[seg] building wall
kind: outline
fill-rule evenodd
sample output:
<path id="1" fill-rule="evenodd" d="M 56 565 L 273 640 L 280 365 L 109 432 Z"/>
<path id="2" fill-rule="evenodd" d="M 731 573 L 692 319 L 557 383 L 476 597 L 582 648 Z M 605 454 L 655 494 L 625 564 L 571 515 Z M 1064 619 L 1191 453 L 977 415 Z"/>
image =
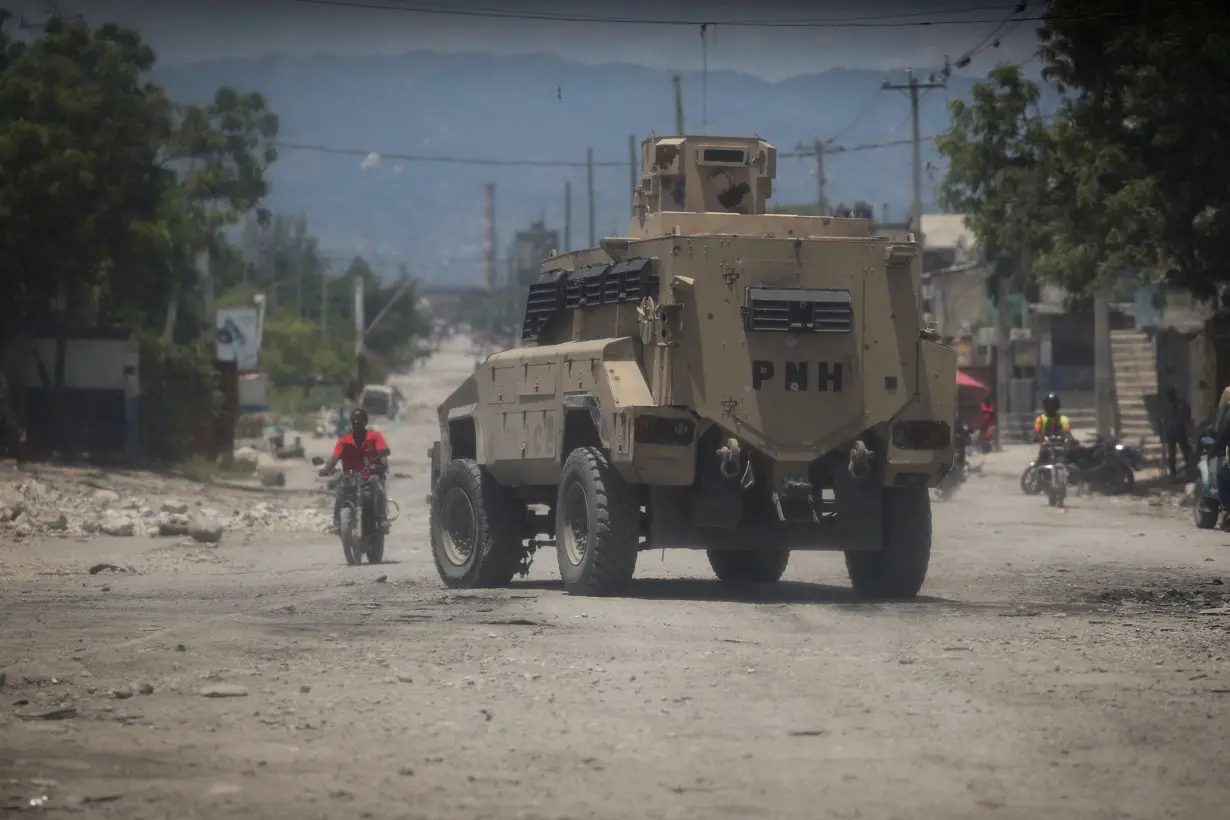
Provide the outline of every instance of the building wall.
<path id="1" fill-rule="evenodd" d="M 958 337 L 988 321 L 985 285 L 985 270 L 979 266 L 967 270 L 936 273 L 931 275 L 932 310 L 941 336 Z"/>

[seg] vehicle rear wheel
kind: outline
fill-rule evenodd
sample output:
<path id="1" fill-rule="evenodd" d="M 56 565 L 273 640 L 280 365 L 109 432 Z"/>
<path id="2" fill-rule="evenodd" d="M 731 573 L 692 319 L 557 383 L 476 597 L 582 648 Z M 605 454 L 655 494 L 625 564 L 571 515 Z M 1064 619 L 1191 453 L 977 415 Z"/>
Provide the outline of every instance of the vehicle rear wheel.
<path id="1" fill-rule="evenodd" d="M 931 501 L 926 487 L 913 488 L 883 488 L 883 533 L 882 548 L 878 551 L 846 551 L 845 556 L 848 573 L 855 592 L 859 597 L 881 599 L 911 599 L 917 596 L 925 580 L 929 565 L 932 535 Z"/>
<path id="2" fill-rule="evenodd" d="M 433 489 L 430 507 L 430 529 L 433 557 L 441 580 L 450 588 L 490 588 L 507 586 L 522 567 L 526 552 L 523 542 L 524 506 L 517 497 L 502 486 L 472 459 L 452 459 L 442 467 Z"/>
<path id="3" fill-rule="evenodd" d="M 718 579 L 725 583 L 771 583 L 779 581 L 787 568 L 790 557 L 790 550 L 708 550 L 707 554 L 709 562 Z"/>
<path id="4" fill-rule="evenodd" d="M 1134 472 L 1128 464 L 1122 463 L 1118 463 L 1118 472 L 1112 492 L 1115 494 L 1124 494 L 1131 493 L 1134 489 Z"/>
<path id="5" fill-rule="evenodd" d="M 640 506 L 634 489 L 610 465 L 604 454 L 595 447 L 583 447 L 572 451 L 565 462 L 561 473 L 556 505 L 556 535 L 558 564 L 565 588 L 570 594 L 592 596 L 616 594 L 624 589 L 633 577 L 639 548 L 640 528 Z"/>
<path id="6" fill-rule="evenodd" d="M 368 542 L 367 556 L 370 564 L 377 564 L 382 562 L 384 553 L 385 541 L 385 537 L 383 533 L 379 533 L 371 536 Z"/>

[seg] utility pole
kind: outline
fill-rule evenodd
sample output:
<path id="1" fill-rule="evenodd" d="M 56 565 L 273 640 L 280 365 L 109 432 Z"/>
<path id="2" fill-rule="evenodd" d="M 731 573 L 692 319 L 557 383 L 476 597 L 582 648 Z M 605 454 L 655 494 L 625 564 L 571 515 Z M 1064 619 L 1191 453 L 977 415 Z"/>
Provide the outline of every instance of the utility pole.
<path id="1" fill-rule="evenodd" d="M 326 348 L 328 335 L 327 328 L 328 298 L 328 277 L 327 272 L 322 265 L 321 270 L 320 310 L 321 338 L 321 343 L 322 349 Z"/>
<path id="2" fill-rule="evenodd" d="M 568 252 L 572 250 L 571 230 L 572 212 L 571 181 L 565 181 L 564 196 L 564 237 L 563 235 L 564 252 Z"/>
<path id="3" fill-rule="evenodd" d="M 1113 380 L 1110 345 L 1109 308 L 1106 290 L 1099 284 L 1093 294 L 1095 357 L 1095 390 L 1097 435 L 1109 439 L 1113 422 Z"/>
<path id="4" fill-rule="evenodd" d="M 825 147 L 823 142 L 818 137 L 814 143 L 814 147 L 816 162 L 817 188 L 817 216 L 825 216 L 828 212 L 825 188 L 826 184 L 824 165 L 824 159 Z"/>
<path id="5" fill-rule="evenodd" d="M 593 148 L 592 147 L 587 150 L 587 163 L 588 225 L 589 247 L 596 247 L 595 209 L 594 168 Z"/>
<path id="6" fill-rule="evenodd" d="M 630 199 L 630 214 L 635 217 L 635 194 L 638 178 L 638 161 L 636 149 L 636 135 L 630 134 L 628 140 L 630 185 L 629 193 Z"/>
<path id="7" fill-rule="evenodd" d="M 485 271 L 486 287 L 489 292 L 494 292 L 496 287 L 496 269 L 495 256 L 496 252 L 495 217 L 495 194 L 496 186 L 493 182 L 485 185 L 485 217 L 486 225 L 485 248 Z"/>
<path id="8" fill-rule="evenodd" d="M 996 392 L 995 410 L 997 416 L 995 450 L 1001 451 L 1010 409 L 1009 396 L 1011 381 L 1010 338 L 1010 316 L 1007 302 L 1008 292 L 1008 278 L 1001 269 L 997 282 L 996 305 Z"/>
<path id="9" fill-rule="evenodd" d="M 683 101 L 680 75 L 674 75 L 672 79 L 674 91 L 676 133 L 677 137 L 686 135 L 684 117 Z"/>
<path id="10" fill-rule="evenodd" d="M 910 69 L 907 69 L 907 84 L 892 84 L 886 80 L 881 87 L 886 90 L 899 90 L 907 93 L 911 104 L 913 158 L 913 196 L 911 210 L 911 228 L 921 244 L 924 240 L 921 227 L 922 203 L 922 171 L 919 108 L 920 91 L 946 87 L 944 82 L 919 82 Z"/>
<path id="11" fill-rule="evenodd" d="M 354 280 L 354 303 L 353 312 L 355 335 L 355 347 L 356 379 L 358 383 L 358 388 L 361 389 L 364 376 L 363 359 L 365 346 L 364 341 L 365 322 L 364 307 L 364 288 L 365 284 L 363 276 L 356 270 Z"/>

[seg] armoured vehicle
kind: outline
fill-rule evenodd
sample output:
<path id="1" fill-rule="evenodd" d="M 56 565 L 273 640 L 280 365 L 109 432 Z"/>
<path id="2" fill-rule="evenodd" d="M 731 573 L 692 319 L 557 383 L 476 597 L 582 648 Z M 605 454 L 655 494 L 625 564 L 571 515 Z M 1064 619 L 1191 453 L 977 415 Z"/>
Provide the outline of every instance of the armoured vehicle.
<path id="1" fill-rule="evenodd" d="M 646 139 L 629 236 L 546 259 L 528 294 L 520 347 L 493 354 L 439 407 L 440 440 L 431 447 L 431 543 L 439 574 L 448 587 L 501 587 L 526 570 L 535 549 L 554 544 L 565 589 L 574 594 L 615 594 L 632 579 L 639 551 L 672 547 L 705 549 L 717 578 L 729 582 L 774 582 L 784 574 L 792 550 L 842 550 L 857 595 L 906 599 L 918 594 L 927 573 L 932 538 L 929 492 L 952 466 L 956 386 L 956 354 L 921 324 L 921 245 L 872 236 L 867 219 L 765 214 L 777 163 L 775 147 L 758 138 L 684 137 Z"/>

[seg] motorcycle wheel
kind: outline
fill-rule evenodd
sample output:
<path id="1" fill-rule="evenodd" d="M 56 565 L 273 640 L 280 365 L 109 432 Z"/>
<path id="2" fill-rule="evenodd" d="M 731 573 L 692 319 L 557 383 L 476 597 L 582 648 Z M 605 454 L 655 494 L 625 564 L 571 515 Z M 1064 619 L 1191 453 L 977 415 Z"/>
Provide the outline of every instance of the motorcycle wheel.
<path id="1" fill-rule="evenodd" d="M 344 556 L 348 565 L 354 566 L 361 563 L 361 555 L 358 550 L 357 520 L 354 514 L 354 508 L 348 504 L 344 504 L 339 514 L 340 534 Z"/>
<path id="2" fill-rule="evenodd" d="M 368 547 L 366 552 L 368 560 L 370 564 L 377 564 L 382 562 L 383 558 L 385 543 L 385 537 L 383 533 L 378 533 L 375 535 L 371 536 L 368 542 Z"/>
<path id="3" fill-rule="evenodd" d="M 1197 486 L 1193 507 L 1195 526 L 1200 529 L 1212 529 L 1217 525 L 1220 515 L 1220 506 L 1200 496 L 1199 484 Z"/>
<path id="4" fill-rule="evenodd" d="M 1020 487 L 1023 493 L 1029 496 L 1036 495 L 1042 491 L 1041 481 L 1036 467 L 1032 465 L 1025 469 L 1020 478 Z"/>
<path id="5" fill-rule="evenodd" d="M 1120 463 L 1118 466 L 1118 474 L 1111 492 L 1118 494 L 1122 494 L 1131 493 L 1134 489 L 1134 472 L 1131 467 L 1126 464 Z"/>
<path id="6" fill-rule="evenodd" d="M 1067 482 L 1066 470 L 1058 469 L 1054 477 L 1054 486 L 1053 490 L 1054 502 L 1054 506 L 1060 508 L 1064 507 L 1066 498 Z"/>

